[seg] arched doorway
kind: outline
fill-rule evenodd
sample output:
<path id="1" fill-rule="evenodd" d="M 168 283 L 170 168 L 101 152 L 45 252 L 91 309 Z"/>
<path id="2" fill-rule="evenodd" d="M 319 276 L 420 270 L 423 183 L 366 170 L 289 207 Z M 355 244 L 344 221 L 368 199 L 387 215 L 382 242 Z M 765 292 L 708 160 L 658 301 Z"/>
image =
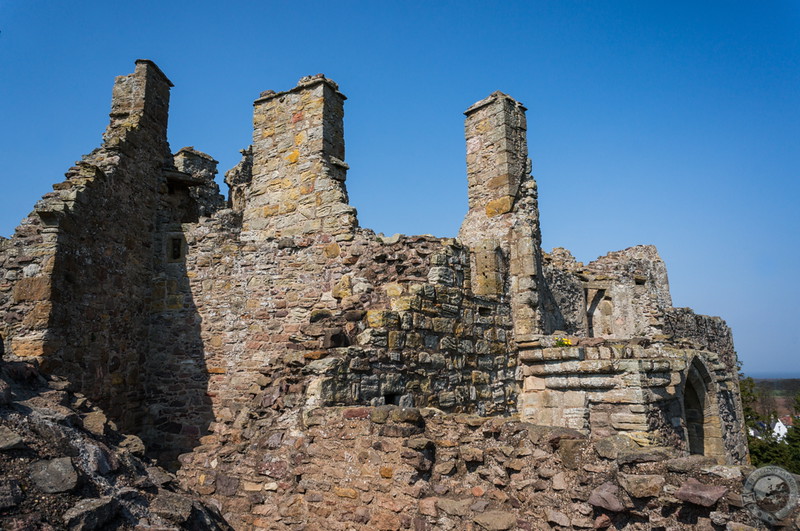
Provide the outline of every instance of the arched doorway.
<path id="1" fill-rule="evenodd" d="M 696 381 L 688 380 L 684 392 L 684 409 L 688 442 L 688 447 L 691 454 L 704 454 L 704 412 L 705 390 L 698 390 Z"/>
<path id="2" fill-rule="evenodd" d="M 713 380 L 704 363 L 698 358 L 694 358 L 690 364 L 687 372 L 683 392 L 683 408 L 686 431 L 687 446 L 690 453 L 718 457 L 724 456 L 724 448 L 722 442 L 722 433 L 718 407 Z"/>

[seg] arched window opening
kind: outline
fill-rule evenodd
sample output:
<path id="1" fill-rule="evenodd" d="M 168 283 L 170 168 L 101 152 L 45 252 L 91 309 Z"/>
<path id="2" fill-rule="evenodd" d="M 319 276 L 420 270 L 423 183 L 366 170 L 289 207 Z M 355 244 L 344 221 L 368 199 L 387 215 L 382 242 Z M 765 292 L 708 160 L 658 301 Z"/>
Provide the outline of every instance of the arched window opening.
<path id="1" fill-rule="evenodd" d="M 689 450 L 691 454 L 704 454 L 704 401 L 705 395 L 704 390 L 699 392 L 691 380 L 687 381 L 684 393 L 684 407 Z"/>
<path id="2" fill-rule="evenodd" d="M 683 404 L 687 445 L 690 453 L 720 458 L 724 456 L 724 447 L 722 437 L 722 428 L 719 409 L 713 380 L 703 361 L 695 357 L 690 364 L 686 376 L 683 392 Z"/>

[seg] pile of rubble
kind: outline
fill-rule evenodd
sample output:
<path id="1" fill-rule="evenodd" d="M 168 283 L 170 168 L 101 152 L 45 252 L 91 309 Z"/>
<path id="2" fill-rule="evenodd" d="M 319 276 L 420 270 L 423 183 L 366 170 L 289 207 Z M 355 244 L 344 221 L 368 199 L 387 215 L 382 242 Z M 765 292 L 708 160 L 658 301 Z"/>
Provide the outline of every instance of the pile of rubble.
<path id="1" fill-rule="evenodd" d="M 20 362 L 10 363 L 0 361 L 0 530 L 64 529 L 86 530 L 101 529 L 231 529 L 214 509 L 179 487 L 174 476 L 143 458 L 144 446 L 136 436 L 120 434 L 104 414 L 80 394 L 68 392 L 69 382 L 55 378 L 47 379 L 32 365 Z"/>

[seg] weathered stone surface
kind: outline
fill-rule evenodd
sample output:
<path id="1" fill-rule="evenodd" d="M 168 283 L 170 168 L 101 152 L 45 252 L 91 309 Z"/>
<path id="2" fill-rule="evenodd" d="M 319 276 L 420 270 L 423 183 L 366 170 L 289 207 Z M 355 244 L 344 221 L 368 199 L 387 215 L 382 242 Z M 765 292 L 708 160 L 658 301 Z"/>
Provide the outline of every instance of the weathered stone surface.
<path id="1" fill-rule="evenodd" d="M 31 465 L 30 470 L 31 479 L 41 491 L 48 493 L 56 493 L 69 491 L 75 488 L 78 483 L 78 475 L 69 457 L 50 459 L 36 462 Z"/>
<path id="2" fill-rule="evenodd" d="M 105 434 L 107 422 L 107 417 L 100 411 L 95 411 L 89 413 L 83 417 L 82 421 L 83 423 L 83 427 L 96 435 L 101 436 Z"/>
<path id="3" fill-rule="evenodd" d="M 759 528 L 753 526 L 736 522 L 728 522 L 725 527 L 726 531 L 755 531 Z"/>
<path id="4" fill-rule="evenodd" d="M 716 504 L 728 491 L 727 487 L 708 485 L 704 484 L 693 478 L 688 478 L 673 495 L 681 500 L 705 507 L 710 507 Z"/>
<path id="5" fill-rule="evenodd" d="M 5 510 L 14 507 L 24 500 L 25 496 L 18 481 L 14 480 L 0 480 L 0 510 Z"/>
<path id="6" fill-rule="evenodd" d="M 571 523 L 569 517 L 562 512 L 551 508 L 546 508 L 545 510 L 546 518 L 548 523 L 564 527 L 570 527 Z"/>
<path id="7" fill-rule="evenodd" d="M 513 513 L 501 511 L 488 511 L 475 517 L 474 522 L 482 528 L 491 531 L 503 531 L 516 528 L 517 520 Z"/>
<path id="8" fill-rule="evenodd" d="M 586 440 L 565 439 L 567 440 L 561 440 L 559 444 L 558 453 L 561 458 L 563 465 L 570 469 L 576 470 L 579 467 L 581 454 L 588 444 Z"/>
<path id="9" fill-rule="evenodd" d="M 664 476 L 653 475 L 619 474 L 618 479 L 619 483 L 625 491 L 633 497 L 654 497 L 660 495 L 662 488 L 666 482 Z"/>
<path id="10" fill-rule="evenodd" d="M 726 479 L 740 479 L 743 477 L 741 467 L 718 465 L 714 466 L 701 468 L 702 472 L 720 477 Z"/>
<path id="11" fill-rule="evenodd" d="M 163 490 L 160 490 L 150 505 L 150 510 L 154 513 L 159 515 L 174 523 L 183 523 L 188 521 L 192 513 L 193 507 L 193 503 L 191 499 L 184 495 Z"/>
<path id="12" fill-rule="evenodd" d="M 617 457 L 617 461 L 621 464 L 642 463 L 663 461 L 669 459 L 670 453 L 664 449 L 652 448 L 639 448 L 628 450 L 620 451 Z"/>
<path id="13" fill-rule="evenodd" d="M 124 448 L 134 455 L 140 457 L 144 456 L 145 448 L 143 443 L 140 438 L 134 435 L 128 435 L 125 436 L 123 440 L 120 442 L 120 446 Z"/>
<path id="14" fill-rule="evenodd" d="M 63 521 L 67 528 L 83 531 L 92 531 L 98 529 L 105 529 L 108 522 L 113 519 L 118 509 L 118 504 L 113 498 L 107 497 L 106 498 L 88 499 L 81 500 L 64 514 Z"/>
<path id="15" fill-rule="evenodd" d="M 631 440 L 631 438 L 625 435 L 619 434 L 603 438 L 595 442 L 595 451 L 602 457 L 608 459 L 617 459 L 620 452 L 624 452 L 634 450 L 638 448 L 635 442 Z"/>
<path id="16" fill-rule="evenodd" d="M 681 473 L 685 473 L 700 469 L 700 468 L 712 465 L 716 463 L 712 457 L 700 455 L 689 455 L 691 456 L 680 457 L 668 460 L 666 463 L 667 468 L 670 472 Z"/>
<path id="17" fill-rule="evenodd" d="M 0 426 L 0 451 L 5 450 L 24 448 L 24 443 L 22 437 L 12 430 L 4 426 Z"/>
<path id="18" fill-rule="evenodd" d="M 588 503 L 594 506 L 609 510 L 610 511 L 619 512 L 624 510 L 624 506 L 617 496 L 618 490 L 617 486 L 610 482 L 606 482 L 592 490 Z"/>
<path id="19" fill-rule="evenodd" d="M 442 511 L 447 514 L 457 516 L 464 516 L 468 514 L 470 509 L 469 508 L 472 503 L 471 499 L 456 500 L 444 498 L 441 498 L 436 501 L 436 506 Z"/>

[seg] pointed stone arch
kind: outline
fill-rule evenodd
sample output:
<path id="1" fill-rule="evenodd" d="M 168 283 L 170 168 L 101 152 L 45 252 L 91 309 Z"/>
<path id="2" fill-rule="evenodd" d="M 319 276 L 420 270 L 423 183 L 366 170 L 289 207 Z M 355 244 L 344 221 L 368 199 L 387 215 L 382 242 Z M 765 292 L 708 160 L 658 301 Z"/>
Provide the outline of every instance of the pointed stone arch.
<path id="1" fill-rule="evenodd" d="M 694 357 L 689 364 L 684 381 L 682 397 L 683 416 L 685 424 L 687 446 L 690 453 L 720 458 L 724 456 L 721 421 L 716 393 L 716 385 L 704 362 L 698 357 Z"/>

